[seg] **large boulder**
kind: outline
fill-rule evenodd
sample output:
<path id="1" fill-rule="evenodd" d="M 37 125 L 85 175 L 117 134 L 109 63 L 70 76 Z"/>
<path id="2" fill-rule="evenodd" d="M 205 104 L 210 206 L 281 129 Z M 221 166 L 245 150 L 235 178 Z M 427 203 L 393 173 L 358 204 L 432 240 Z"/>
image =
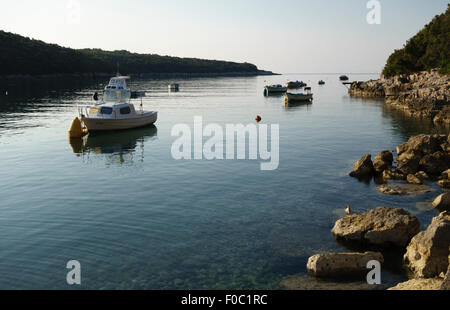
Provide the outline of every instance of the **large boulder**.
<path id="1" fill-rule="evenodd" d="M 421 155 L 418 154 L 413 152 L 405 152 L 398 156 L 397 160 L 398 164 L 397 170 L 401 173 L 406 174 L 414 174 L 418 172 L 420 167 L 419 163 L 421 159 Z"/>
<path id="2" fill-rule="evenodd" d="M 404 257 L 404 261 L 409 269 L 413 272 L 416 277 L 427 278 L 438 277 L 442 272 L 446 272 L 449 264 L 448 260 L 450 241 L 450 212 L 443 212 L 438 216 L 433 218 L 432 222 L 425 231 L 423 231 L 414 236 L 408 246 Z"/>
<path id="3" fill-rule="evenodd" d="M 387 150 L 381 152 L 374 158 L 373 162 L 373 166 L 376 173 L 379 174 L 386 170 L 390 170 L 392 167 L 393 160 L 393 156 L 392 152 L 391 152 Z"/>
<path id="4" fill-rule="evenodd" d="M 434 152 L 434 153 L 426 155 L 420 160 L 419 164 L 420 168 L 426 172 L 431 175 L 436 175 L 434 176 L 440 175 L 445 171 L 450 168 L 450 155 L 447 154 L 443 152 Z"/>
<path id="5" fill-rule="evenodd" d="M 420 230 L 420 224 L 417 218 L 404 209 L 387 207 L 379 207 L 362 214 L 352 214 L 338 220 L 335 224 L 332 230 L 333 235 L 340 241 L 349 242 L 365 243 L 374 245 L 385 246 L 398 246 L 402 247 L 406 246 L 413 236 L 417 234 Z"/>
<path id="6" fill-rule="evenodd" d="M 370 154 L 366 154 L 358 161 L 353 164 L 353 170 L 349 175 L 353 177 L 362 178 L 367 178 L 373 175 L 373 171 L 374 171 L 373 165 Z"/>
<path id="7" fill-rule="evenodd" d="M 440 290 L 443 282 L 444 281 L 440 278 L 432 278 L 430 279 L 412 279 L 408 281 L 400 283 L 395 286 L 388 289 L 389 290 Z"/>
<path id="8" fill-rule="evenodd" d="M 435 208 L 442 212 L 443 211 L 450 211 L 450 193 L 446 193 L 439 195 L 433 202 L 432 204 L 434 208 Z"/>
<path id="9" fill-rule="evenodd" d="M 331 253 L 317 254 L 309 258 L 307 264 L 307 269 L 309 273 L 317 277 L 343 277 L 357 275 L 368 272 L 367 263 L 372 260 L 375 260 L 381 263 L 384 263 L 383 255 L 378 252 L 367 252 L 363 253 Z"/>
<path id="10" fill-rule="evenodd" d="M 406 143 L 397 146 L 397 154 L 400 155 L 404 153 L 415 153 L 422 156 L 424 155 L 433 153 L 441 150 L 440 145 L 447 140 L 447 136 L 433 135 L 428 135 L 422 134 L 415 136 L 411 137 Z"/>

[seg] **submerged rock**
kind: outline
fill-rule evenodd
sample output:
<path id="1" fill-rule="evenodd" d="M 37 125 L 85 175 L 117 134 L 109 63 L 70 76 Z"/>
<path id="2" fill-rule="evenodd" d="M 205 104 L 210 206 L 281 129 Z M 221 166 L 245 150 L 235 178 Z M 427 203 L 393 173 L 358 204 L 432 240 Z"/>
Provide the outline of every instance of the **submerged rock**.
<path id="1" fill-rule="evenodd" d="M 378 187 L 379 192 L 383 194 L 396 195 L 416 195 L 426 193 L 431 191 L 431 188 L 429 186 L 413 184 L 391 185 L 383 184 Z"/>
<path id="2" fill-rule="evenodd" d="M 367 178 L 372 176 L 373 174 L 374 169 L 370 154 L 366 154 L 358 161 L 353 164 L 353 170 L 349 175 L 353 177 L 360 178 Z"/>
<path id="3" fill-rule="evenodd" d="M 363 253 L 331 253 L 317 254 L 309 258 L 307 264 L 307 269 L 310 274 L 319 277 L 329 277 L 333 278 L 338 277 L 350 277 L 356 275 L 360 275 L 368 272 L 367 263 L 372 260 L 376 260 L 381 263 L 384 263 L 383 255 L 378 252 L 367 252 Z"/>
<path id="4" fill-rule="evenodd" d="M 433 278 L 429 279 L 414 279 L 404 282 L 400 283 L 395 286 L 388 289 L 389 290 L 440 290 L 443 282 L 442 278 Z"/>
<path id="5" fill-rule="evenodd" d="M 310 277 L 309 275 L 303 274 L 285 277 L 281 280 L 280 285 L 283 289 L 290 290 L 373 290 L 378 289 L 379 286 L 375 285 L 369 285 L 364 281 L 356 282 L 352 282 L 332 281 L 328 279 L 325 282 L 323 279 Z"/>
<path id="6" fill-rule="evenodd" d="M 425 231 L 423 231 L 414 236 L 408 246 L 404 257 L 404 261 L 408 268 L 413 272 L 415 276 L 423 278 L 430 278 L 439 276 L 440 273 L 447 272 L 450 241 L 450 212 L 443 212 L 438 216 L 433 218 L 432 222 Z"/>
<path id="7" fill-rule="evenodd" d="M 332 230 L 333 235 L 341 241 L 364 243 L 381 246 L 406 246 L 413 236 L 417 234 L 420 230 L 420 224 L 417 218 L 404 209 L 387 207 L 379 207 L 362 214 L 353 214 L 340 219 L 336 222 Z"/>

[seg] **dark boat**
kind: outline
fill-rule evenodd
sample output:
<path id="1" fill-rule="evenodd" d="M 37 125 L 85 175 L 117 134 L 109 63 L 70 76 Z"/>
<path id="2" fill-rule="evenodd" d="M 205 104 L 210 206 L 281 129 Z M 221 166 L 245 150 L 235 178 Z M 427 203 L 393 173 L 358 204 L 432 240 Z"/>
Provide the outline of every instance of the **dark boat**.
<path id="1" fill-rule="evenodd" d="M 346 75 L 342 75 L 339 77 L 340 81 L 346 81 L 350 79 L 346 76 Z"/>
<path id="2" fill-rule="evenodd" d="M 324 85 L 325 83 L 325 81 L 321 80 L 317 83 L 320 85 Z"/>

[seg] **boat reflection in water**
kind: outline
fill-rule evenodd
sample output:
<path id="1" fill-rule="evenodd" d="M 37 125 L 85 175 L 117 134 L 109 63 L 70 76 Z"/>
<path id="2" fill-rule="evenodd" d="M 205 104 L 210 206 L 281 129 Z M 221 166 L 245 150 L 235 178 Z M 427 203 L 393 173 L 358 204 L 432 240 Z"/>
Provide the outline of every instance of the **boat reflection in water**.
<path id="1" fill-rule="evenodd" d="M 299 101 L 287 101 L 286 99 L 285 104 L 285 108 L 286 110 L 293 109 L 291 110 L 297 109 L 304 108 L 309 111 L 312 105 L 312 102 L 310 101 L 303 102 Z"/>
<path id="2" fill-rule="evenodd" d="M 81 139 L 69 139 L 70 146 L 75 154 L 89 161 L 95 156 L 104 154 L 107 164 L 131 164 L 144 161 L 144 147 L 145 143 L 151 140 L 156 139 L 157 135 L 157 127 L 153 125 L 146 127 L 126 130 L 90 133 Z"/>

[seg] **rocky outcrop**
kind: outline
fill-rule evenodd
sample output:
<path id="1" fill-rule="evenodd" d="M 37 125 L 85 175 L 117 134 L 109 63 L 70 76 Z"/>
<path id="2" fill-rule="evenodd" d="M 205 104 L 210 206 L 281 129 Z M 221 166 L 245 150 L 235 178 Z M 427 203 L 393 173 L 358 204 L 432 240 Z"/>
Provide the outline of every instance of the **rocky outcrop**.
<path id="1" fill-rule="evenodd" d="M 450 211 L 450 193 L 445 193 L 440 195 L 433 201 L 432 206 L 438 210 L 442 212 L 443 211 Z"/>
<path id="2" fill-rule="evenodd" d="M 449 264 L 448 260 L 450 241 L 450 212 L 443 212 L 438 216 L 433 218 L 432 222 L 425 231 L 423 231 L 414 236 L 408 246 L 404 258 L 405 263 L 411 272 L 412 271 L 416 277 L 425 278 L 430 278 L 439 276 L 442 272 L 446 272 Z"/>
<path id="3" fill-rule="evenodd" d="M 442 145 L 450 138 L 445 135 L 427 135 L 421 134 L 410 138 L 407 142 L 397 146 L 397 154 L 398 170 L 403 173 L 408 174 L 415 174 L 420 171 L 424 172 L 428 175 L 432 175 L 436 176 L 450 168 L 450 154 L 443 149 Z"/>
<path id="4" fill-rule="evenodd" d="M 353 177 L 360 178 L 367 178 L 372 176 L 374 171 L 374 169 L 373 164 L 371 159 L 371 155 L 367 154 L 366 154 L 358 161 L 353 164 L 353 170 L 349 175 Z"/>
<path id="5" fill-rule="evenodd" d="M 373 162 L 373 166 L 374 170 L 377 174 L 381 174 L 386 170 L 390 171 L 392 167 L 393 159 L 393 155 L 391 151 L 386 150 L 381 152 L 374 158 Z"/>
<path id="6" fill-rule="evenodd" d="M 353 242 L 383 246 L 398 246 L 402 247 L 406 246 L 413 236 L 417 234 L 420 230 L 420 225 L 417 218 L 404 209 L 387 207 L 379 207 L 362 214 L 352 214 L 338 220 L 333 227 L 332 232 L 336 239 L 345 242 L 353 243 Z"/>
<path id="7" fill-rule="evenodd" d="M 309 258 L 307 264 L 307 269 L 310 274 L 319 277 L 343 277 L 362 274 L 368 272 L 367 267 L 367 263 L 372 260 L 375 260 L 381 263 L 384 263 L 383 255 L 378 252 L 366 252 L 364 253 L 331 253 L 317 254 Z"/>
<path id="8" fill-rule="evenodd" d="M 387 289 L 390 290 L 440 290 L 443 282 L 443 278 L 433 278 L 429 279 L 412 279 L 408 281 L 400 283 L 394 287 Z"/>
<path id="9" fill-rule="evenodd" d="M 372 80 L 365 82 L 354 82 L 349 89 L 349 94 L 353 96 L 364 97 L 375 97 L 386 98 L 386 104 L 404 111 L 410 115 L 423 118 L 432 119 L 438 123 L 450 123 L 450 107 L 449 103 L 450 93 L 450 76 L 439 74 L 437 70 L 432 70 L 411 74 L 404 74 L 389 78 L 381 77 L 381 80 Z"/>

